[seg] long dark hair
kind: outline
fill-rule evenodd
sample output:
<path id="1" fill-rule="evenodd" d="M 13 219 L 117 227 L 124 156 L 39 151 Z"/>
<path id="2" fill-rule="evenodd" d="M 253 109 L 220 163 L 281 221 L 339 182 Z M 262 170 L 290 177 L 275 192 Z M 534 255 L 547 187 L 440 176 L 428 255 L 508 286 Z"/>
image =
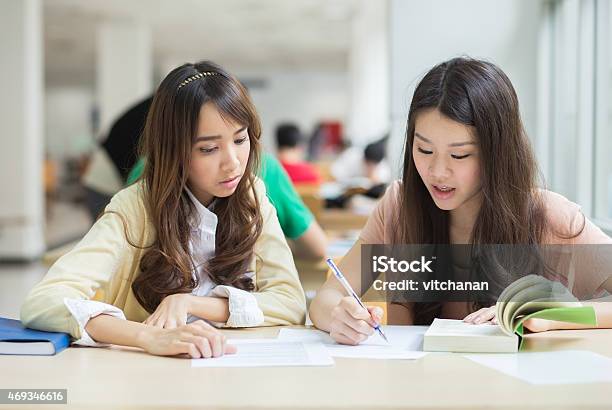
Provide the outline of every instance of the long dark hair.
<path id="1" fill-rule="evenodd" d="M 538 173 L 537 164 L 520 117 L 518 99 L 509 78 L 494 63 L 462 57 L 443 62 L 431 69 L 416 87 L 410 108 L 407 123 L 400 215 L 399 243 L 449 244 L 449 212 L 437 207 L 417 171 L 412 155 L 416 118 L 424 110 L 434 108 L 450 119 L 465 125 L 474 127 L 480 152 L 481 181 L 483 200 L 471 237 L 471 243 L 490 244 L 521 244 L 538 243 L 542 236 L 544 224 L 544 212 L 538 193 Z"/>
<path id="2" fill-rule="evenodd" d="M 436 109 L 451 120 L 474 128 L 479 149 L 482 195 L 482 204 L 471 234 L 470 242 L 474 248 L 486 244 L 536 245 L 541 242 L 545 227 L 545 210 L 538 187 L 539 173 L 534 155 L 520 117 L 518 98 L 509 79 L 500 68 L 489 62 L 464 57 L 460 57 L 438 64 L 429 71 L 416 87 L 408 115 L 398 228 L 395 242 L 410 244 L 449 244 L 449 211 L 438 208 L 417 171 L 412 154 L 416 119 L 423 110 Z M 439 311 L 440 303 L 415 306 L 416 323 L 427 323 Z"/>
<path id="3" fill-rule="evenodd" d="M 216 198 L 214 209 L 219 221 L 216 233 L 216 253 L 203 268 L 215 283 L 229 285 L 249 291 L 255 289 L 252 280 L 244 275 L 253 256 L 253 247 L 262 229 L 262 219 L 254 186 L 255 175 L 260 162 L 260 122 L 254 106 L 246 90 L 239 81 L 219 66 L 208 60 L 192 64 L 185 64 L 171 71 L 159 85 L 148 114 L 141 142 L 140 153 L 146 160 L 142 180 L 145 205 L 156 234 L 155 242 L 146 251 L 140 262 L 141 273 L 133 282 L 132 289 L 139 303 L 149 312 L 153 312 L 164 297 L 171 294 L 191 292 L 198 284 L 198 279 L 193 277 L 194 264 L 189 249 L 190 228 L 188 222 L 195 209 L 186 192 L 192 148 L 197 131 L 200 108 L 207 103 L 213 103 L 224 118 L 247 127 L 250 140 L 250 153 L 244 176 L 233 194 L 225 198 Z M 199 73 L 213 73 L 183 83 Z"/>

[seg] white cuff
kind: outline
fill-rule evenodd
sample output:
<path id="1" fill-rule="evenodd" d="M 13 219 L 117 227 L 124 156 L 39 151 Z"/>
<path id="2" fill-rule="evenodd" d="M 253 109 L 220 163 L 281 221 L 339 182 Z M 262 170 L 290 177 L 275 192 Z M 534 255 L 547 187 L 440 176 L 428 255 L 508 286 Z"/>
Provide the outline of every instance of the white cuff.
<path id="1" fill-rule="evenodd" d="M 211 291 L 211 296 L 227 298 L 229 307 L 229 317 L 225 325 L 227 327 L 252 327 L 260 325 L 264 322 L 264 315 L 262 311 L 259 307 L 256 299 L 252 293 L 231 286 L 223 285 L 218 285 Z"/>
<path id="2" fill-rule="evenodd" d="M 112 305 L 92 300 L 76 299 L 64 298 L 64 304 L 77 322 L 79 326 L 81 334 L 81 338 L 73 343 L 78 345 L 94 347 L 102 347 L 109 346 L 109 344 L 98 343 L 92 339 L 90 335 L 86 332 L 85 327 L 90 319 L 101 314 L 106 314 L 125 320 L 126 318 L 123 312 L 118 308 Z"/>

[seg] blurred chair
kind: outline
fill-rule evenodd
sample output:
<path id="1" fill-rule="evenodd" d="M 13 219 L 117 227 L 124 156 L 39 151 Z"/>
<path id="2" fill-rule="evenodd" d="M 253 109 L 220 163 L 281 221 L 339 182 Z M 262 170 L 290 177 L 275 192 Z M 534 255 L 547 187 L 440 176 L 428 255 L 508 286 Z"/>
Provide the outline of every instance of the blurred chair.
<path id="1" fill-rule="evenodd" d="M 324 201 L 321 197 L 319 193 L 319 186 L 310 184 L 295 184 L 296 192 L 300 195 L 300 196 L 303 201 L 313 214 L 316 220 L 318 221 L 321 214 L 324 209 Z"/>
<path id="2" fill-rule="evenodd" d="M 346 210 L 338 209 L 326 209 L 319 213 L 319 217 L 317 219 L 324 230 L 329 231 L 339 231 L 360 230 L 364 227 L 369 215 L 357 214 Z"/>
<path id="3" fill-rule="evenodd" d="M 324 182 L 329 182 L 334 181 L 334 179 L 332 175 L 331 170 L 332 161 L 325 161 L 321 160 L 323 161 L 318 161 L 313 164 L 317 170 L 321 178 L 321 182 L 326 183 Z"/>

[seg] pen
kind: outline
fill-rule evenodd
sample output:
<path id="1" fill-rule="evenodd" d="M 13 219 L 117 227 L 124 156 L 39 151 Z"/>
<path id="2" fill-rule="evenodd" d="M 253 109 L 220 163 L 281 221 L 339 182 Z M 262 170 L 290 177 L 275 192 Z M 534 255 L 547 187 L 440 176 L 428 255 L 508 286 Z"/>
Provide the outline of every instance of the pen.
<path id="1" fill-rule="evenodd" d="M 349 295 L 356 299 L 360 306 L 367 310 L 366 306 L 363 303 L 359 297 L 354 291 L 344 276 L 340 271 L 331 258 L 327 258 L 326 262 L 330 267 L 334 273 L 334 275 L 339 281 L 348 293 Z M 388 340 L 382 329 L 377 322 L 374 328 L 388 344 Z"/>

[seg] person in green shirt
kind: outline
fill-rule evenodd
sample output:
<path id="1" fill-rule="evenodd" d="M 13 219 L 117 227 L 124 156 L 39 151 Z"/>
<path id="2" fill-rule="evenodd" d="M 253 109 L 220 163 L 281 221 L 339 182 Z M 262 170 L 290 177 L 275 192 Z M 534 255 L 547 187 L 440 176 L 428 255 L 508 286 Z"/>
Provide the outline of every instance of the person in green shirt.
<path id="1" fill-rule="evenodd" d="M 286 237 L 291 240 L 290 245 L 295 255 L 302 257 L 317 259 L 324 259 L 326 255 L 327 238 L 324 232 L 300 197 L 282 166 L 274 156 L 266 152 L 262 156 L 261 168 L 259 175 L 262 179 L 266 188 L 267 196 L 276 210 L 280 225 Z M 127 180 L 127 185 L 136 182 L 142 174 L 145 162 L 141 157 L 129 173 Z"/>

